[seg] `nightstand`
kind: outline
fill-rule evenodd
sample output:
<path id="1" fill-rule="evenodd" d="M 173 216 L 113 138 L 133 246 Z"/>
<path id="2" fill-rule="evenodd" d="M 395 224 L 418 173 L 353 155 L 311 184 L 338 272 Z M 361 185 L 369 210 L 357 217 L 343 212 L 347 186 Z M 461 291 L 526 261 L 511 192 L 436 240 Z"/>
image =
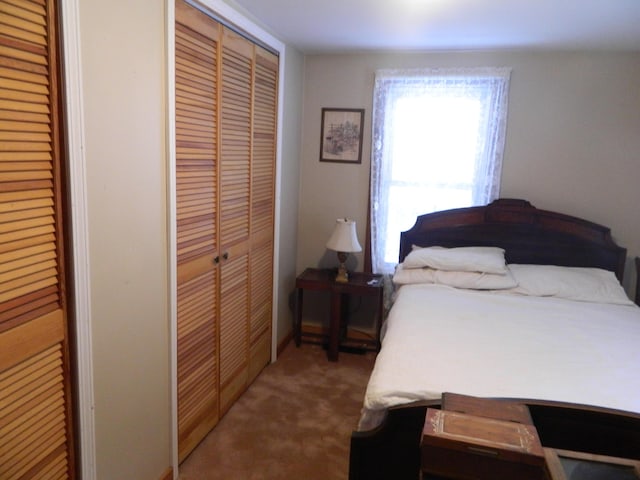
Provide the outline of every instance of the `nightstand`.
<path id="1" fill-rule="evenodd" d="M 347 339 L 341 338 L 341 330 L 346 329 L 345 306 L 351 296 L 364 296 L 375 297 L 376 304 L 375 337 L 372 341 L 359 341 L 357 346 L 364 346 L 377 351 L 380 346 L 380 330 L 383 312 L 383 280 L 381 275 L 358 272 L 351 272 L 347 283 L 335 282 L 336 270 L 308 268 L 296 278 L 296 294 L 294 326 L 294 335 L 296 346 L 300 345 L 303 335 L 301 321 L 302 323 L 303 295 L 305 290 L 314 291 L 326 291 L 330 293 L 330 311 L 328 343 L 328 360 L 337 361 L 340 346 L 352 346 Z"/>

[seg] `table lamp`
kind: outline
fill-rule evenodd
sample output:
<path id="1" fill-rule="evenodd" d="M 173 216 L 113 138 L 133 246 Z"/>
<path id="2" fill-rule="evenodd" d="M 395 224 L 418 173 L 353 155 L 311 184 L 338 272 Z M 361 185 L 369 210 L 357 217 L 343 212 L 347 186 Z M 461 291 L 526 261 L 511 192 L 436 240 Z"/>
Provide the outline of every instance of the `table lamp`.
<path id="1" fill-rule="evenodd" d="M 328 249 L 336 251 L 338 256 L 339 264 L 338 272 L 335 281 L 342 283 L 348 282 L 348 273 L 345 264 L 349 252 L 360 252 L 362 249 L 358 241 L 355 221 L 344 218 L 338 218 L 334 230 L 326 245 Z"/>

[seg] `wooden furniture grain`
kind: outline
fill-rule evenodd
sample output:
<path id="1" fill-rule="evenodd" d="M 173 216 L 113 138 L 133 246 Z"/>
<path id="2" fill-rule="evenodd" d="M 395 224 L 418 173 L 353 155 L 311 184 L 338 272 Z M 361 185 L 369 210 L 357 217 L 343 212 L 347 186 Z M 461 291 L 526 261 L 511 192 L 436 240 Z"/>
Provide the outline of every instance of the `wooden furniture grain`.
<path id="1" fill-rule="evenodd" d="M 538 209 L 523 199 L 500 199 L 486 206 L 456 209 L 419 216 L 414 227 L 401 234 L 400 261 L 411 251 L 412 245 L 453 247 L 460 246 L 496 246 L 504 249 L 508 263 L 543 264 L 570 266 L 597 267 L 612 271 L 621 281 L 626 261 L 626 250 L 613 242 L 609 228 L 575 217 L 560 213 Z M 629 458 L 640 458 L 640 413 L 622 412 L 591 407 L 533 400 L 525 400 L 544 446 Z M 352 433 L 349 479 L 415 479 L 419 474 L 419 440 L 427 406 L 440 405 L 438 400 L 389 409 L 383 423 L 371 431 L 356 431 Z"/>
<path id="2" fill-rule="evenodd" d="M 63 115 L 59 7 L 56 0 L 44 0 L 36 2 L 3 2 L 0 35 L 0 213 L 0 479 L 32 478 L 76 478 L 73 406 L 73 365 L 69 341 L 71 328 L 68 301 L 72 289 L 67 280 L 67 254 L 71 251 L 65 244 L 65 180 L 64 136 L 65 120 Z"/>
<path id="3" fill-rule="evenodd" d="M 609 478 L 632 479 L 640 478 L 640 460 L 632 458 L 624 458 L 552 447 L 543 447 L 538 434 L 538 426 L 533 422 L 527 405 L 519 401 L 483 398 L 449 393 L 444 393 L 440 410 L 428 407 L 423 429 L 421 443 L 421 472 L 423 480 L 462 480 L 472 478 L 481 480 L 518 479 L 530 478 L 544 480 L 583 480 L 587 478 Z M 631 448 L 638 447 L 637 438 L 635 442 L 631 439 Z M 541 418 L 539 410 L 536 415 L 536 422 L 540 423 Z M 460 413 L 461 409 L 472 413 Z"/>
<path id="4" fill-rule="evenodd" d="M 383 284 L 381 275 L 358 272 L 349 273 L 349 282 L 343 283 L 334 281 L 336 274 L 334 270 L 308 268 L 296 278 L 296 297 L 294 333 L 295 342 L 298 347 L 303 338 L 302 325 L 303 295 L 305 290 L 314 291 L 326 291 L 330 293 L 330 313 L 328 343 L 328 359 L 333 362 L 338 360 L 340 345 L 379 350 L 380 329 L 383 312 Z M 341 333 L 346 327 L 346 313 L 349 297 L 353 295 L 374 297 L 376 302 L 375 337 L 371 342 L 363 341 L 351 342 L 347 339 L 341 337 Z"/>
<path id="5" fill-rule="evenodd" d="M 614 243 L 609 228 L 583 219 L 556 212 L 538 209 L 525 200 L 517 199 L 499 199 L 486 206 L 465 208 L 437 212 L 418 217 L 414 226 L 401 234 L 399 258 L 401 262 L 414 245 L 425 247 L 437 245 L 445 247 L 466 246 L 494 246 L 504 248 L 506 263 L 521 263 L 584 267 L 595 267 L 613 271 L 621 282 L 626 261 L 626 250 Z"/>
<path id="6" fill-rule="evenodd" d="M 432 409 L 427 410 L 421 441 L 421 471 L 423 475 L 435 475 L 453 480 L 457 479 L 462 480 L 473 478 L 492 480 L 546 480 L 545 456 L 534 425 L 473 415 L 442 409 Z"/>
<path id="7" fill-rule="evenodd" d="M 524 424 L 534 424 L 526 404 L 515 402 L 495 401 L 493 400 L 448 392 L 444 392 L 442 396 L 442 409 L 444 410 L 493 419 Z"/>
<path id="8" fill-rule="evenodd" d="M 180 462 L 199 443 L 270 360 L 271 350 L 275 184 L 275 160 L 278 66 L 278 57 L 215 20 L 206 11 L 181 0 L 176 0 L 176 104 L 176 182 L 178 381 L 178 437 Z"/>

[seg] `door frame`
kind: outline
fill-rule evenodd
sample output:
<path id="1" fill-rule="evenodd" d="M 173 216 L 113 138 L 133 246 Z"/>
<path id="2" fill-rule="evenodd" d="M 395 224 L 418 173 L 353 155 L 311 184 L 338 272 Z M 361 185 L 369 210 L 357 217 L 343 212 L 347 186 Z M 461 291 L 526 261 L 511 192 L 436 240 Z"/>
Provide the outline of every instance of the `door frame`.
<path id="1" fill-rule="evenodd" d="M 175 260 L 177 256 L 176 207 L 176 163 L 175 130 L 176 117 L 175 104 L 175 0 L 165 0 L 166 10 L 167 93 L 167 130 L 166 134 L 168 155 L 167 176 L 169 256 L 168 261 L 170 332 L 171 356 L 171 404 L 172 456 L 173 478 L 178 480 L 178 439 L 177 388 L 177 265 Z M 271 361 L 275 362 L 277 355 L 278 339 L 277 324 L 278 302 L 280 233 L 281 171 L 282 131 L 285 60 L 285 44 L 222 0 L 185 0 L 189 3 L 204 6 L 216 15 L 218 19 L 245 32 L 277 53 L 279 57 L 277 125 L 276 145 L 274 223 L 273 277 L 272 311 Z"/>
<path id="2" fill-rule="evenodd" d="M 68 244 L 71 248 L 73 289 L 73 298 L 69 299 L 73 306 L 74 317 L 68 320 L 73 323 L 75 342 L 74 346 L 75 354 L 72 359 L 72 366 L 76 380 L 74 413 L 76 417 L 77 434 L 76 451 L 77 464 L 76 468 L 81 479 L 92 480 L 96 478 L 96 461 L 92 342 L 88 227 L 85 143 L 83 98 L 80 41 L 80 27 L 79 0 L 59 0 L 62 52 L 62 77 L 61 82 L 64 86 L 65 129 L 66 139 L 67 186 L 69 201 L 65 214 L 69 217 L 71 227 Z"/>

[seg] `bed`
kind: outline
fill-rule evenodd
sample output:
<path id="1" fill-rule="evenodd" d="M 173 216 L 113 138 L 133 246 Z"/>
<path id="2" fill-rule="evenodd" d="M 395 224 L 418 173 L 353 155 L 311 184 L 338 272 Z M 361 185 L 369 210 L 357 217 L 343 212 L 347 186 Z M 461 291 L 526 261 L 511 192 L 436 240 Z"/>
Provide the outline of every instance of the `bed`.
<path id="1" fill-rule="evenodd" d="M 614 243 L 609 228 L 571 216 L 535 208 L 524 200 L 500 199 L 487 206 L 452 210 L 419 216 L 413 228 L 401 234 L 400 261 L 403 266 L 418 258 L 439 259 L 439 250 L 430 247 L 443 247 L 446 253 L 479 249 L 482 253 L 500 251 L 508 268 L 504 280 L 500 271 L 469 280 L 468 276 L 438 270 L 444 279 L 420 281 L 421 269 L 410 270 L 419 277 L 396 275 L 402 285 L 386 322 L 386 331 L 366 393 L 360 426 L 351 436 L 350 479 L 415 479 L 419 477 L 419 440 L 427 407 L 438 407 L 442 393 L 448 391 L 482 397 L 516 399 L 528 405 L 544 446 L 640 459 L 640 374 L 640 309 L 630 301 L 620 286 L 626 260 L 626 250 Z M 467 286 L 468 281 L 481 283 L 479 288 Z M 433 277 L 434 269 L 423 269 Z"/>

